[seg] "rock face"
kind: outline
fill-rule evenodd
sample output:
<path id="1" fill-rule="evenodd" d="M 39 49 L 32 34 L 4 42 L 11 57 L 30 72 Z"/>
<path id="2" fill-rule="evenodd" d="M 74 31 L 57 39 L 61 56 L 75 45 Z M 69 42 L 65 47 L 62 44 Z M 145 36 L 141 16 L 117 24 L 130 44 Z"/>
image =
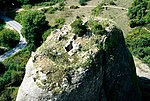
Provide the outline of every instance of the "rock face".
<path id="1" fill-rule="evenodd" d="M 72 33 L 71 32 L 71 28 L 68 26 L 64 26 L 62 30 L 57 30 L 50 35 L 40 48 L 34 53 L 32 53 L 32 56 L 28 62 L 26 66 L 26 73 L 23 81 L 19 89 L 16 101 L 141 101 L 141 97 L 137 81 L 134 62 L 132 57 L 130 53 L 126 47 L 122 32 L 113 25 L 109 25 L 109 27 L 106 27 L 103 35 L 84 35 L 83 37 L 79 37 Z"/>

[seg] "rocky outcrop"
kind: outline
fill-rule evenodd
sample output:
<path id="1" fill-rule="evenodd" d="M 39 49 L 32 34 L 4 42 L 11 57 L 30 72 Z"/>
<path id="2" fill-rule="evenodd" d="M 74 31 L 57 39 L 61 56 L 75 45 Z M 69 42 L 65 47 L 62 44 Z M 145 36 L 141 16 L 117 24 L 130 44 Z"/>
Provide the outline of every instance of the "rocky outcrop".
<path id="1" fill-rule="evenodd" d="M 42 45 L 35 53 L 32 53 L 32 56 L 28 62 L 26 66 L 26 73 L 23 81 L 19 89 L 16 101 L 141 101 L 141 97 L 140 92 L 137 81 L 134 62 L 132 57 L 130 53 L 126 47 L 125 44 L 122 31 L 118 29 L 113 25 L 109 25 L 109 27 L 106 27 L 102 35 L 95 35 L 87 33 L 83 37 L 79 37 L 71 32 L 71 28 L 69 26 L 65 26 L 62 30 L 58 30 L 52 33 Z"/>
<path id="2" fill-rule="evenodd" d="M 149 101 L 150 97 L 150 67 L 137 58 L 135 56 L 134 58 L 135 65 L 136 67 L 136 71 L 138 78 L 139 85 L 141 90 L 142 96 L 143 101 Z"/>

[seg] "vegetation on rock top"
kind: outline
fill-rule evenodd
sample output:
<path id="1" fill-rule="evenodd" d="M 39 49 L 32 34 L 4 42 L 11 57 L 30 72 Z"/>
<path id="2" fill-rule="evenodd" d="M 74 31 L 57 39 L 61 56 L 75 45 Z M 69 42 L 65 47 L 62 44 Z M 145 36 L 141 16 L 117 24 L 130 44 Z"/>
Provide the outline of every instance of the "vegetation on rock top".
<path id="1" fill-rule="evenodd" d="M 71 71 L 75 71 L 80 68 L 86 69 L 91 68 L 97 68 L 96 66 L 100 65 L 100 63 L 102 56 L 103 51 L 108 51 L 106 50 L 112 47 L 113 47 L 118 39 L 116 39 L 117 35 L 120 34 L 120 30 L 119 33 L 116 28 L 112 26 L 113 35 L 111 36 L 115 35 L 114 37 L 110 37 L 107 41 L 107 42 L 104 48 L 108 47 L 104 50 L 101 42 L 102 38 L 102 35 L 106 35 L 106 31 L 104 29 L 106 26 L 101 25 L 101 23 L 93 20 L 90 20 L 88 24 L 86 24 L 86 28 L 85 32 L 77 33 L 73 31 L 76 30 L 80 30 L 83 28 L 81 27 L 76 27 L 76 25 L 84 26 L 84 25 L 81 18 L 76 18 L 76 20 L 70 25 L 74 28 L 71 30 L 67 30 L 67 32 L 63 32 L 64 30 L 63 31 L 64 26 L 60 31 L 54 31 L 47 39 L 38 49 L 35 54 L 36 54 L 33 61 L 34 61 L 34 67 L 37 69 L 41 68 L 42 73 L 46 74 L 47 79 L 45 80 L 41 80 L 40 73 L 39 74 L 40 71 L 36 73 L 36 79 L 35 81 L 38 86 L 43 89 L 47 91 L 50 91 L 55 95 L 62 93 L 66 89 L 61 86 L 64 78 L 68 75 L 70 75 Z M 99 29 L 97 26 L 101 26 L 100 27 L 100 32 L 98 31 Z M 112 40 L 111 44 L 108 43 Z M 70 82 L 72 81 L 68 81 L 66 82 Z M 49 87 L 46 86 L 49 85 Z M 89 30 L 92 29 L 91 31 Z M 67 33 L 65 34 L 62 33 Z"/>

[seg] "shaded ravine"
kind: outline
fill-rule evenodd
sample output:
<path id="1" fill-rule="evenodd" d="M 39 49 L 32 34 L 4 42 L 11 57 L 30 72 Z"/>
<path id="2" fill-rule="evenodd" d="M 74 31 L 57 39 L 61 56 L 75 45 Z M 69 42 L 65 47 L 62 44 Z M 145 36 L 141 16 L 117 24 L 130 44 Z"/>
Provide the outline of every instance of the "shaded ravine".
<path id="1" fill-rule="evenodd" d="M 8 24 L 10 26 L 19 33 L 20 37 L 20 41 L 17 46 L 10 50 L 6 52 L 2 55 L 0 55 L 0 62 L 5 60 L 7 58 L 18 52 L 22 49 L 27 45 L 26 39 L 22 36 L 21 32 L 22 26 L 17 22 L 5 16 L 1 15 L 0 14 L 0 18 L 4 20 L 6 24 Z"/>

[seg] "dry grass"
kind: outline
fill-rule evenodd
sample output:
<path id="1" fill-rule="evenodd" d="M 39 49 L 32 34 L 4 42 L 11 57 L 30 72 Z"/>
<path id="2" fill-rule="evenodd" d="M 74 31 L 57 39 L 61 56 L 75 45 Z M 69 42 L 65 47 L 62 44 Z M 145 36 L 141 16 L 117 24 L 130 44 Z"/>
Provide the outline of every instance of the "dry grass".
<path id="1" fill-rule="evenodd" d="M 76 16 L 80 16 L 84 18 L 85 17 L 90 18 L 91 12 L 92 9 L 97 6 L 99 0 L 92 0 L 87 2 L 87 5 L 83 6 L 80 6 L 78 2 L 78 0 L 67 0 L 66 3 L 65 10 L 63 11 L 58 11 L 53 14 L 46 14 L 47 20 L 49 21 L 50 25 L 53 25 L 54 24 L 54 20 L 57 18 L 61 17 L 65 18 L 66 22 L 66 24 L 70 24 L 76 17 Z M 79 8 L 77 9 L 70 9 L 70 5 L 71 7 L 72 5 L 79 6 Z"/>
<path id="2" fill-rule="evenodd" d="M 129 19 L 127 15 L 127 10 L 125 10 L 114 8 L 109 8 L 109 6 L 106 10 L 106 8 L 101 12 L 100 16 L 106 18 L 111 19 L 116 22 L 118 27 L 122 29 L 125 37 L 126 37 L 129 32 L 131 29 L 129 26 Z M 116 2 L 116 7 L 123 7 L 127 9 L 131 6 L 132 1 L 128 0 L 114 0 L 115 4 Z M 112 0 L 104 0 L 108 3 Z"/>

